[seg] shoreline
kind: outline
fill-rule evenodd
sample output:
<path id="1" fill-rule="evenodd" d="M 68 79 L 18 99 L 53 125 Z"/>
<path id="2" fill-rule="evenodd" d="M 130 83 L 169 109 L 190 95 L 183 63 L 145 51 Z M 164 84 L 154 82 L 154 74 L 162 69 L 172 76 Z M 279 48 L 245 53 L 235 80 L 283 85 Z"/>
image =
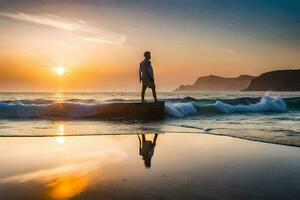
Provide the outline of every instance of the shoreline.
<path id="1" fill-rule="evenodd" d="M 218 133 L 202 132 L 196 132 L 180 131 L 176 132 L 168 131 L 154 131 L 158 134 L 184 134 L 207 135 L 224 137 L 231 138 L 239 139 L 249 141 L 262 143 L 269 144 L 291 147 L 300 148 L 300 144 L 288 144 L 263 140 L 253 138 L 249 138 L 241 136 L 235 135 L 230 135 Z M 128 136 L 141 135 L 143 134 L 124 133 L 120 134 L 106 133 L 101 133 L 97 134 L 77 134 L 57 135 L 0 135 L 0 139 L 3 138 L 46 138 L 65 137 L 83 137 L 104 136 Z"/>

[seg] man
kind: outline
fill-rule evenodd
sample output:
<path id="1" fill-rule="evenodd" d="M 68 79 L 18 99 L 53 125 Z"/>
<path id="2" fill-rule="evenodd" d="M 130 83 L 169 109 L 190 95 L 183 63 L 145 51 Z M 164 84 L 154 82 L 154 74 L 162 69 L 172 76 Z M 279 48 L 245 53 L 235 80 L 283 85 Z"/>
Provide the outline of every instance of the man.
<path id="1" fill-rule="evenodd" d="M 155 102 L 157 102 L 156 91 L 156 87 L 154 81 L 154 77 L 153 70 L 150 59 L 151 59 L 151 53 L 148 51 L 147 50 L 144 54 L 144 58 L 146 58 L 140 63 L 139 74 L 140 82 L 142 82 L 142 91 L 141 93 L 142 103 L 144 103 L 145 92 L 147 88 L 148 87 L 152 89 L 152 92 Z"/>

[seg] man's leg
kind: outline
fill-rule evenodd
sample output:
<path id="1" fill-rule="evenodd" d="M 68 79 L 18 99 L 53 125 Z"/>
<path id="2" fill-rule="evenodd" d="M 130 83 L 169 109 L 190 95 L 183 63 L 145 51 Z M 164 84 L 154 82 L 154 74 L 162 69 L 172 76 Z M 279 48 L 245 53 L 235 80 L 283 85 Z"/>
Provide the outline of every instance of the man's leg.
<path id="1" fill-rule="evenodd" d="M 141 95 L 142 101 L 142 103 L 144 103 L 145 93 L 147 86 L 146 87 L 143 83 Z"/>
<path id="2" fill-rule="evenodd" d="M 157 102 L 156 90 L 154 86 L 152 89 L 152 93 L 155 101 Z"/>

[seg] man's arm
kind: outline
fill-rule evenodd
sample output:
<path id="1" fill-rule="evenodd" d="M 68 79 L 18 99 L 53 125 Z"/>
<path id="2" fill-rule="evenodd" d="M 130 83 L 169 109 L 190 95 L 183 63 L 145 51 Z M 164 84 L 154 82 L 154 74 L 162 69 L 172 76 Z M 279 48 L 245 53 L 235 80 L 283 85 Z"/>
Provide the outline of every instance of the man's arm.
<path id="1" fill-rule="evenodd" d="M 141 155 L 141 140 L 139 134 L 137 134 L 139 141 L 139 155 Z"/>
<path id="2" fill-rule="evenodd" d="M 140 63 L 139 72 L 139 80 L 141 83 L 142 78 L 141 77 L 141 65 Z"/>
<path id="3" fill-rule="evenodd" d="M 156 141 L 157 141 L 158 134 L 155 134 L 153 142 L 154 146 L 156 145 Z"/>

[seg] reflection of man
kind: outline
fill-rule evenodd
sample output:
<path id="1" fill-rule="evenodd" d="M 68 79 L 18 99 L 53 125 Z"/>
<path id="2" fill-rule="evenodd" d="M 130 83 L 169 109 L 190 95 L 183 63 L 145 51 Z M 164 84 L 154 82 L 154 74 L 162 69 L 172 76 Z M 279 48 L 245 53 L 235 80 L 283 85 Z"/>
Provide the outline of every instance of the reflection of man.
<path id="1" fill-rule="evenodd" d="M 151 166 L 151 160 L 153 156 L 157 138 L 158 136 L 158 134 L 155 134 L 153 141 L 146 140 L 145 134 L 142 134 L 142 142 L 141 140 L 139 135 L 138 134 L 139 142 L 139 154 L 143 157 L 144 163 L 146 168 L 150 168 Z"/>

